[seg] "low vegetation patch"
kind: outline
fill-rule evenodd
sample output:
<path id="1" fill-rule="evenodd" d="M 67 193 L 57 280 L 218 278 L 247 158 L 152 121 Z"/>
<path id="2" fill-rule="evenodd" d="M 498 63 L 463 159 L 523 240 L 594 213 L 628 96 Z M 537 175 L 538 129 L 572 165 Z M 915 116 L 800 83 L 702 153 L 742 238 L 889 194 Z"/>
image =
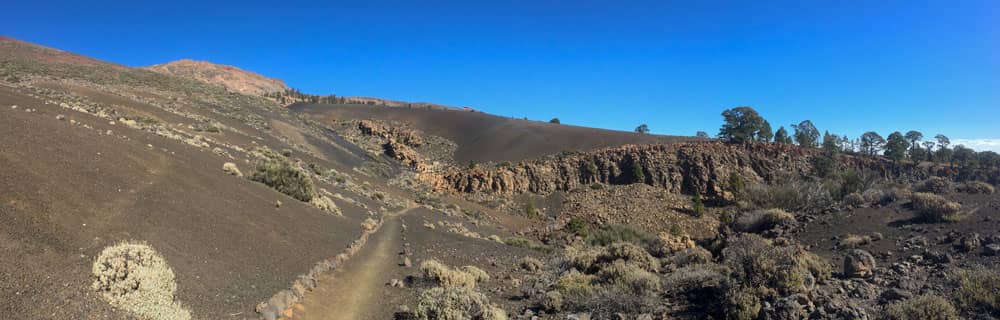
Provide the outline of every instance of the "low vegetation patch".
<path id="1" fill-rule="evenodd" d="M 427 260 L 420 264 L 420 269 L 423 273 L 425 278 L 434 282 L 441 287 L 448 288 L 460 287 L 475 288 L 477 282 L 486 281 L 489 279 L 489 275 L 484 271 L 474 266 L 467 266 L 457 269 L 453 269 L 436 260 Z"/>
<path id="2" fill-rule="evenodd" d="M 767 209 L 765 210 L 758 210 L 745 213 L 736 220 L 735 226 L 737 230 L 756 233 L 772 229 L 780 225 L 794 223 L 795 219 L 793 215 L 781 209 Z"/>
<path id="3" fill-rule="evenodd" d="M 913 194 L 912 199 L 913 208 L 917 211 L 919 217 L 925 221 L 930 222 L 940 222 L 955 221 L 960 219 L 959 211 L 961 210 L 961 204 L 956 202 L 950 201 L 939 195 L 930 193 L 917 192 Z"/>
<path id="4" fill-rule="evenodd" d="M 953 183 L 949 180 L 941 177 L 931 177 L 915 185 L 915 191 L 928 193 L 941 194 L 945 194 L 949 193 L 953 191 L 954 187 Z"/>
<path id="5" fill-rule="evenodd" d="M 503 243 L 511 246 L 529 249 L 542 252 L 549 253 L 555 249 L 552 246 L 541 243 L 537 241 L 520 237 L 508 237 L 503 239 Z"/>
<path id="6" fill-rule="evenodd" d="M 506 320 L 507 316 L 504 310 L 490 303 L 489 299 L 483 294 L 467 287 L 436 287 L 422 293 L 414 313 L 415 318 L 421 320 Z"/>
<path id="7" fill-rule="evenodd" d="M 991 194 L 995 193 L 995 188 L 991 185 L 987 183 L 978 181 L 966 182 L 960 189 L 963 192 L 970 194 Z"/>
<path id="8" fill-rule="evenodd" d="M 316 194 L 315 188 L 312 181 L 306 172 L 293 166 L 292 163 L 283 158 L 272 158 L 258 163 L 250 179 L 254 181 L 260 182 L 280 192 L 304 202 L 310 202 Z"/>
<path id="9" fill-rule="evenodd" d="M 112 306 L 129 312 L 140 318 L 159 320 L 186 320 L 191 319 L 190 311 L 174 299 L 177 287 L 174 274 L 161 255 L 145 243 L 139 242 L 123 242 L 104 249 L 92 266 L 94 280 L 92 287 Z"/>
<path id="10" fill-rule="evenodd" d="M 618 242 L 626 242 L 639 244 L 645 246 L 649 246 L 655 243 L 656 239 L 654 236 L 644 231 L 628 225 L 613 224 L 604 226 L 589 233 L 586 241 L 592 245 L 606 246 Z"/>
<path id="11" fill-rule="evenodd" d="M 954 291 L 953 296 L 961 309 L 966 310 L 973 310 L 988 313 L 994 316 L 1000 316 L 1000 274 L 985 267 L 978 267 L 978 268 L 959 270 L 952 274 L 953 279 L 959 287 Z"/>
<path id="12" fill-rule="evenodd" d="M 955 320 L 959 319 L 955 307 L 945 299 L 939 296 L 931 295 L 923 295 L 892 304 L 886 307 L 885 312 L 885 318 L 891 320 Z"/>
<path id="13" fill-rule="evenodd" d="M 223 166 L 223 171 L 227 173 L 228 174 L 233 175 L 238 177 L 242 177 L 243 173 L 239 170 L 236 164 L 231 162 L 225 162 Z"/>

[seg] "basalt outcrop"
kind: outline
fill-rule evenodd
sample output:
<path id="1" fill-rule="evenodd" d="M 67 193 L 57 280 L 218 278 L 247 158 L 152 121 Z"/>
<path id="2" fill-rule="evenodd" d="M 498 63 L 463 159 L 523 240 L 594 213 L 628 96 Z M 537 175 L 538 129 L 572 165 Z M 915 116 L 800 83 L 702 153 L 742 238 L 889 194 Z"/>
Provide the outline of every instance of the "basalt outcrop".
<path id="1" fill-rule="evenodd" d="M 648 145 L 628 145 L 583 153 L 569 153 L 513 164 L 506 163 L 494 166 L 485 166 L 439 173 L 424 173 L 420 178 L 438 191 L 466 193 L 483 193 L 505 195 L 528 193 L 543 194 L 580 188 L 595 183 L 618 185 L 640 183 L 662 188 L 672 193 L 699 194 L 714 198 L 731 199 L 735 184 L 766 183 L 775 181 L 779 176 L 790 174 L 804 176 L 813 175 L 815 158 L 822 155 L 819 150 L 771 143 L 729 144 L 718 142 L 695 142 L 687 143 Z M 881 159 L 841 156 L 837 170 L 864 169 L 879 175 L 919 179 L 927 176 L 929 171 L 909 164 L 897 164 Z"/>

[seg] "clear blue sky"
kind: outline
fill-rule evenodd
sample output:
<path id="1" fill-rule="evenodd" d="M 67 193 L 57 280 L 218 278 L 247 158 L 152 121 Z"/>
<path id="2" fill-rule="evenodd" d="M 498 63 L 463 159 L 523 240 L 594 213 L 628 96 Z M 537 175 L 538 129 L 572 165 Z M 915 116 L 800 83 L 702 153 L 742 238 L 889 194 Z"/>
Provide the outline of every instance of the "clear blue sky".
<path id="1" fill-rule="evenodd" d="M 555 1 L 551 0 L 483 1 L 268 1 L 166 1 L 156 4 L 145 1 L 33 1 L 4 1 L 1 34 L 135 67 L 186 58 L 234 65 L 284 80 L 290 85 L 310 93 L 372 96 L 473 107 L 495 114 L 544 120 L 559 116 L 564 123 L 627 130 L 646 122 L 655 133 L 692 135 L 697 129 L 716 134 L 723 109 L 744 104 L 757 108 L 776 128 L 810 118 L 820 129 L 855 137 L 870 129 L 886 135 L 893 130 L 920 129 L 928 136 L 941 132 L 958 139 L 1000 139 L 1000 1 Z"/>

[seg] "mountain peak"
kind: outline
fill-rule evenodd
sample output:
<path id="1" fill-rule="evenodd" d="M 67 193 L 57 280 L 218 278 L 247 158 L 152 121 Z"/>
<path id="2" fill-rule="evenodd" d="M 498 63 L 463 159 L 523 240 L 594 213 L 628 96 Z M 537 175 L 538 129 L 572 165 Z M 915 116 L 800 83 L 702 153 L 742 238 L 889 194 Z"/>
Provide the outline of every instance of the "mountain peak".
<path id="1" fill-rule="evenodd" d="M 238 68 L 234 66 L 218 64 L 206 61 L 200 61 L 188 59 L 182 59 L 167 63 L 145 67 L 143 69 L 165 74 L 189 78 L 208 83 L 220 85 L 232 91 L 247 94 L 259 95 L 287 90 L 287 86 L 282 80 L 266 77 L 256 73 Z"/>

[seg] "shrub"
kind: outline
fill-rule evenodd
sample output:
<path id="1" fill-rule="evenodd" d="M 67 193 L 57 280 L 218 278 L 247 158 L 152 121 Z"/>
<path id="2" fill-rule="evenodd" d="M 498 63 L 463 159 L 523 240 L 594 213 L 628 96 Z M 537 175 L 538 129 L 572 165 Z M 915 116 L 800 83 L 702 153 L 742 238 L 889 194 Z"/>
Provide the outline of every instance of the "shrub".
<path id="1" fill-rule="evenodd" d="M 570 218 L 569 222 L 567 224 L 567 229 L 574 234 L 580 236 L 586 237 L 588 234 L 588 226 L 586 220 L 580 217 L 575 216 Z"/>
<path id="2" fill-rule="evenodd" d="M 141 318 L 160 320 L 184 320 L 191 319 L 190 311 L 174 299 L 176 285 L 174 273 L 160 254 L 143 242 L 123 242 L 104 249 L 92 266 L 92 271 L 95 278 L 92 287 L 112 306 L 125 310 Z"/>
<path id="3" fill-rule="evenodd" d="M 761 184 L 749 185 L 744 192 L 738 195 L 740 201 L 750 204 L 754 208 L 760 209 L 767 208 L 779 208 L 794 211 L 815 211 L 826 208 L 834 203 L 834 199 L 831 193 L 833 187 L 825 185 L 819 181 L 811 181 L 792 180 L 771 185 Z"/>
<path id="4" fill-rule="evenodd" d="M 490 278 L 489 274 L 485 271 L 477 267 L 469 265 L 471 266 L 465 266 L 461 268 L 461 271 L 466 273 L 472 276 L 478 282 L 484 282 L 489 280 Z"/>
<path id="5" fill-rule="evenodd" d="M 728 244 L 722 252 L 724 264 L 732 270 L 732 275 L 733 280 L 748 288 L 771 288 L 783 294 L 803 293 L 809 290 L 816 282 L 830 277 L 831 266 L 819 257 L 797 246 L 776 246 L 770 241 L 755 234 L 740 234 L 727 240 Z"/>
<path id="6" fill-rule="evenodd" d="M 525 257 L 520 260 L 519 265 L 522 269 L 530 272 L 534 272 L 542 269 L 544 265 L 541 261 L 533 257 Z"/>
<path id="7" fill-rule="evenodd" d="M 950 201 L 936 194 L 918 192 L 913 194 L 912 199 L 913 208 L 917 211 L 919 217 L 924 220 L 930 222 L 953 221 L 960 219 L 958 214 L 961 209 L 961 205 L 956 202 Z"/>
<path id="8" fill-rule="evenodd" d="M 991 194 L 995 193 L 995 188 L 991 185 L 983 182 L 977 181 L 973 181 L 964 184 L 961 189 L 963 192 L 971 194 Z"/>
<path id="9" fill-rule="evenodd" d="M 361 227 L 363 231 L 368 232 L 372 231 L 376 229 L 378 225 L 378 221 L 370 217 L 368 217 L 362 222 Z"/>
<path id="10" fill-rule="evenodd" d="M 342 213 L 339 207 L 328 196 L 324 195 L 322 196 L 314 197 L 310 203 L 315 207 L 323 211 L 329 212 L 337 215 L 341 215 Z"/>
<path id="11" fill-rule="evenodd" d="M 590 244 L 595 245 L 606 246 L 618 242 L 627 242 L 639 244 L 646 246 L 653 244 L 655 240 L 655 237 L 643 231 L 628 225 L 611 224 L 603 226 L 599 229 L 592 232 L 587 239 Z"/>
<path id="12" fill-rule="evenodd" d="M 462 287 L 475 288 L 477 278 L 475 275 L 459 270 L 455 270 L 435 260 L 427 260 L 421 263 L 420 268 L 426 278 L 435 282 L 439 285 L 446 288 Z"/>
<path id="13" fill-rule="evenodd" d="M 553 290 L 545 293 L 542 305 L 545 309 L 557 312 L 562 309 L 564 304 L 564 300 L 562 294 L 558 291 Z"/>
<path id="14" fill-rule="evenodd" d="M 549 253 L 554 249 L 551 246 L 543 244 L 539 242 L 524 238 L 518 237 L 509 237 L 504 239 L 503 238 L 503 243 L 511 246 L 529 249 L 542 252 Z"/>
<path id="15" fill-rule="evenodd" d="M 936 177 L 931 177 L 919 183 L 915 186 L 915 190 L 920 192 L 924 192 L 938 194 L 946 194 L 951 192 L 953 188 L 953 184 L 951 181 L 944 178 L 934 176 Z"/>
<path id="16" fill-rule="evenodd" d="M 736 229 L 746 232 L 760 232 L 772 229 L 777 226 L 794 222 L 795 220 L 793 215 L 781 209 L 769 209 L 765 210 L 758 210 L 746 213 L 742 215 L 736 220 Z"/>
<path id="17" fill-rule="evenodd" d="M 711 264 L 698 264 L 680 268 L 669 274 L 665 281 L 665 286 L 668 293 L 674 295 L 684 297 L 695 306 L 707 307 L 715 304 L 723 298 L 725 293 L 728 279 L 729 270 L 722 266 Z"/>
<path id="18" fill-rule="evenodd" d="M 464 287 L 436 287 L 422 293 L 414 313 L 415 317 L 422 320 L 507 320 L 507 314 L 497 306 L 491 304 L 485 295 L 470 288 Z"/>
<path id="19" fill-rule="evenodd" d="M 226 162 L 223 166 L 223 171 L 227 173 L 228 174 L 233 175 L 238 177 L 242 177 L 243 175 L 241 171 L 240 171 L 235 163 L 230 162 Z"/>
<path id="20" fill-rule="evenodd" d="M 945 299 L 941 297 L 933 295 L 922 295 L 910 299 L 892 304 L 886 307 L 885 312 L 886 319 L 893 320 L 958 320 L 956 309 Z"/>
<path id="21" fill-rule="evenodd" d="M 704 204 L 699 193 L 696 192 L 692 200 L 692 205 L 694 216 L 700 218 L 704 216 L 705 208 Z"/>
<path id="22" fill-rule="evenodd" d="M 847 234 L 838 242 L 838 246 L 842 248 L 855 248 L 870 243 L 873 239 L 869 236 L 864 236 L 853 234 Z"/>
<path id="23" fill-rule="evenodd" d="M 596 278 L 599 283 L 616 286 L 626 292 L 637 295 L 643 295 L 654 294 L 660 290 L 660 279 L 655 275 L 636 263 L 626 262 L 623 260 L 617 260 L 609 264 L 604 266 L 596 273 Z"/>
<path id="24" fill-rule="evenodd" d="M 671 262 L 676 265 L 682 267 L 695 264 L 703 264 L 711 262 L 713 258 L 713 256 L 711 252 L 701 247 L 692 247 L 679 252 L 672 257 L 671 258 Z"/>
<path id="25" fill-rule="evenodd" d="M 315 189 L 311 180 L 306 173 L 300 169 L 293 167 L 291 163 L 286 160 L 280 159 L 272 159 L 257 163 L 255 172 L 251 175 L 250 179 L 254 181 L 260 182 L 278 191 L 301 201 L 310 202 L 315 195 Z"/>
<path id="26" fill-rule="evenodd" d="M 953 296 L 959 306 L 964 310 L 975 310 L 989 313 L 995 315 L 1000 314 L 1000 273 L 983 267 L 979 267 L 973 269 L 959 270 L 953 273 L 952 277 L 959 287 L 954 291 Z"/>
<path id="27" fill-rule="evenodd" d="M 567 296 L 576 297 L 584 297 L 593 294 L 596 288 L 593 286 L 594 276 L 581 273 L 575 269 L 571 269 L 568 271 L 563 273 L 556 281 L 556 288 L 562 293 Z"/>
<path id="28" fill-rule="evenodd" d="M 849 194 L 845 196 L 843 200 L 842 200 L 844 204 L 853 207 L 859 207 L 865 204 L 867 200 L 860 194 L 855 192 Z"/>

